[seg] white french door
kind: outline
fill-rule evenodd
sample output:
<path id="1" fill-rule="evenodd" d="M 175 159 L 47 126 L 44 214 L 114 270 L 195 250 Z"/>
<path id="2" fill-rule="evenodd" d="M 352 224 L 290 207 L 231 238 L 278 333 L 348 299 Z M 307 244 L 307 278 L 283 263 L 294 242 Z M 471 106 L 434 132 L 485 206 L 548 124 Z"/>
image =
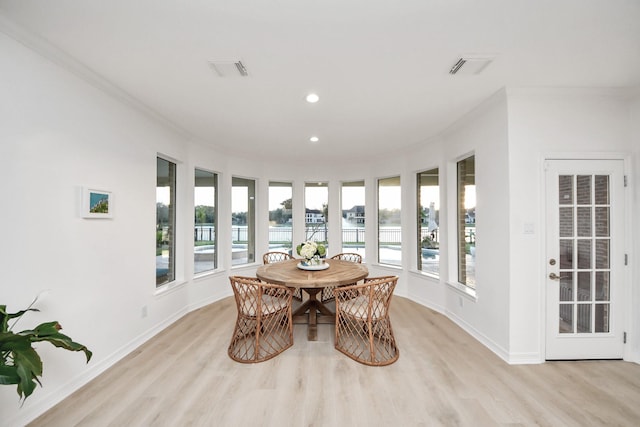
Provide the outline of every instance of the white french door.
<path id="1" fill-rule="evenodd" d="M 546 160 L 545 165 L 546 197 L 546 359 L 588 359 L 621 358 L 623 354 L 623 306 L 622 300 L 624 293 L 624 166 L 622 160 Z"/>

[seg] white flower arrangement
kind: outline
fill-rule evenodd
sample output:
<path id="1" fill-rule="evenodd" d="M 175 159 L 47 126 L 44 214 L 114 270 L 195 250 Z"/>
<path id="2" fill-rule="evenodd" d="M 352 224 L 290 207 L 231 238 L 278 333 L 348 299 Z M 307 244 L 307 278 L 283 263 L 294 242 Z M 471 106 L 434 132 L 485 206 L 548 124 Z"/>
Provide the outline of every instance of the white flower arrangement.
<path id="1" fill-rule="evenodd" d="M 322 257 L 326 254 L 326 250 L 325 246 L 314 241 L 307 241 L 297 246 L 297 253 L 305 259 L 310 260 L 316 256 Z"/>

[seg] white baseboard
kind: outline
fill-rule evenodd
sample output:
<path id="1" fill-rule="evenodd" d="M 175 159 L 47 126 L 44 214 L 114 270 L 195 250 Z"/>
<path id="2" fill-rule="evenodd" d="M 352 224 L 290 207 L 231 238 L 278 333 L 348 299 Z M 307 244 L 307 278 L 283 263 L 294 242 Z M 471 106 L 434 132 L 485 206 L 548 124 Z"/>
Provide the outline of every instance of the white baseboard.
<path id="1" fill-rule="evenodd" d="M 188 305 L 187 308 L 187 312 L 191 312 L 208 305 L 216 302 L 220 300 L 233 295 L 233 293 L 225 288 L 225 291 L 220 291 L 208 297 Z"/>
<path id="2" fill-rule="evenodd" d="M 521 353 L 509 353 L 509 360 L 507 360 L 508 363 L 513 365 L 524 364 L 540 364 L 545 362 L 544 358 L 539 354 L 541 353 L 536 352 L 530 353 L 525 352 Z"/>
<path id="3" fill-rule="evenodd" d="M 499 357 L 506 362 L 509 363 L 509 352 L 505 349 L 477 330 L 471 325 L 451 311 L 447 310 L 444 314 L 450 319 L 482 344 L 493 352 Z"/>
<path id="4" fill-rule="evenodd" d="M 97 363 L 91 363 L 86 369 L 64 384 L 57 388 L 46 392 L 40 389 L 29 398 L 16 416 L 8 420 L 8 426 L 24 426 L 38 417 L 111 367 L 149 340 L 190 312 L 230 296 L 230 291 L 222 290 L 213 295 L 181 309 L 168 318 L 133 339 Z"/>
<path id="5" fill-rule="evenodd" d="M 528 352 L 516 353 L 510 352 L 474 328 L 474 327 L 457 316 L 453 312 L 447 311 L 445 315 L 464 330 L 486 347 L 507 363 L 512 365 L 525 364 L 539 364 L 544 362 L 544 360 L 538 352 Z"/>
<path id="6" fill-rule="evenodd" d="M 455 323 L 477 340 L 497 355 L 506 362 L 510 364 L 538 364 L 544 362 L 539 353 L 510 353 L 479 332 L 469 324 L 451 312 L 446 310 L 442 305 L 434 304 L 430 301 L 420 298 L 415 295 L 405 297 L 417 303 L 444 315 Z"/>
<path id="7" fill-rule="evenodd" d="M 7 426 L 24 426 L 35 419 L 111 367 L 128 355 L 133 351 L 188 313 L 188 310 L 185 308 L 175 313 L 170 317 L 141 334 L 97 363 L 91 363 L 86 369 L 64 384 L 53 390 L 38 389 L 28 400 L 14 418 L 7 420 Z"/>
<path id="8" fill-rule="evenodd" d="M 443 306 L 438 304 L 434 304 L 433 302 L 417 296 L 415 295 L 401 295 L 412 301 L 417 303 L 436 312 L 441 314 L 446 315 L 445 310 Z"/>

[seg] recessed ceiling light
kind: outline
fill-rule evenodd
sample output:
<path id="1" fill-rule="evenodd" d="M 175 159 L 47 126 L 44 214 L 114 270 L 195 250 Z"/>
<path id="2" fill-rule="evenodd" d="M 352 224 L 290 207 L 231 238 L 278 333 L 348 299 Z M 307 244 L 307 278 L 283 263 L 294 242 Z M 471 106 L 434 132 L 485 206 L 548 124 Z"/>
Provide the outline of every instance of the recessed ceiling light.
<path id="1" fill-rule="evenodd" d="M 319 101 L 319 97 L 318 95 L 314 93 L 311 93 L 306 96 L 306 101 L 310 103 L 315 103 Z"/>
<path id="2" fill-rule="evenodd" d="M 319 140 L 319 138 L 317 136 L 313 136 L 308 139 L 312 142 L 318 142 Z"/>

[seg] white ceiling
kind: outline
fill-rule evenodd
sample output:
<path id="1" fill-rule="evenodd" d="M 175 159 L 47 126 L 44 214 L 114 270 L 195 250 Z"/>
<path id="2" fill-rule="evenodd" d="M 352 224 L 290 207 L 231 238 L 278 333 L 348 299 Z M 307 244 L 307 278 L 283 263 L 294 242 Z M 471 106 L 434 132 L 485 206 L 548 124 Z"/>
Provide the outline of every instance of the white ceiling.
<path id="1" fill-rule="evenodd" d="M 196 140 L 231 152 L 267 158 L 303 159 L 312 149 L 315 161 L 390 153 L 402 147 L 427 141 L 502 87 L 634 87 L 640 85 L 640 0 L 206 0 L 0 0 L 0 14 L 61 50 L 177 126 L 187 131 Z M 479 75 L 449 75 L 449 68 L 464 54 L 493 55 L 496 59 Z M 209 66 L 209 61 L 239 59 L 247 66 L 249 77 L 220 78 Z M 312 90 L 322 97 L 317 104 L 307 104 L 303 97 Z M 313 134 L 321 139 L 315 144 L 308 141 Z"/>

